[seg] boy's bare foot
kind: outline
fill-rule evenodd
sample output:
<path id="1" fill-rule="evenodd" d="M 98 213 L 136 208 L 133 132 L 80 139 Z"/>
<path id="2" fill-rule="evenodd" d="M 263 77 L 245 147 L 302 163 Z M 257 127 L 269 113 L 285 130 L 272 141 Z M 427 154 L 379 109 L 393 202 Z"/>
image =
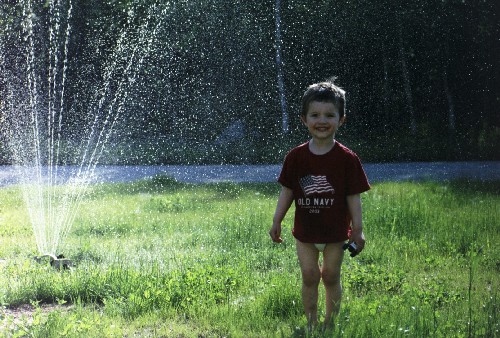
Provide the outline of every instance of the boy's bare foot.
<path id="1" fill-rule="evenodd" d="M 318 326 L 319 323 L 316 321 L 314 322 L 309 322 L 307 327 L 310 332 L 314 331 Z"/>
<path id="2" fill-rule="evenodd" d="M 332 333 L 334 329 L 335 325 L 333 317 L 331 320 L 327 321 L 324 322 L 322 328 L 323 333 Z"/>

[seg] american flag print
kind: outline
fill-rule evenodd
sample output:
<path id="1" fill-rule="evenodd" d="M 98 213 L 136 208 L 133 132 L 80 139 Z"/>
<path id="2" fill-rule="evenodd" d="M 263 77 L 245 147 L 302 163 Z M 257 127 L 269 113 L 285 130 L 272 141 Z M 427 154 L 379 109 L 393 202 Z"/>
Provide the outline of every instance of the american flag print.
<path id="1" fill-rule="evenodd" d="M 335 192 L 333 188 L 329 183 L 324 175 L 317 176 L 313 175 L 309 175 L 303 177 L 299 179 L 300 185 L 305 195 L 305 196 L 309 196 L 313 194 L 329 192 L 333 193 Z"/>

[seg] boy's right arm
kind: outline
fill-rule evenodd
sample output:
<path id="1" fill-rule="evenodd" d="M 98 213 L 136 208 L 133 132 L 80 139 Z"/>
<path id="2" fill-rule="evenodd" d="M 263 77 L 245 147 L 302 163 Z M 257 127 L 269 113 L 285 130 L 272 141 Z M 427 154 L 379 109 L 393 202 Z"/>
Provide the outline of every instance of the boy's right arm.
<path id="1" fill-rule="evenodd" d="M 281 223 L 285 216 L 293 201 L 293 191 L 289 188 L 282 186 L 282 190 L 278 199 L 276 210 L 273 219 L 273 224 L 271 229 L 269 233 L 273 241 L 279 243 L 283 241 L 281 237 Z"/>

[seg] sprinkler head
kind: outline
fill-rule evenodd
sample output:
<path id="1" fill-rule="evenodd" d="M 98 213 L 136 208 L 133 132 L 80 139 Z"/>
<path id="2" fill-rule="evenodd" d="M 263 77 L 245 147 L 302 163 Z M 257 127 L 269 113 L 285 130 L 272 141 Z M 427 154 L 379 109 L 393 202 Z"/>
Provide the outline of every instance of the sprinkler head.
<path id="1" fill-rule="evenodd" d="M 35 256 L 35 261 L 39 262 L 37 263 L 42 263 L 44 258 L 48 258 L 51 266 L 59 270 L 66 269 L 64 270 L 69 269 L 73 266 L 73 262 L 69 259 L 65 258 L 62 254 L 56 256 L 52 254 L 46 254 L 39 256 Z"/>
<path id="2" fill-rule="evenodd" d="M 64 257 L 65 256 L 61 254 L 57 256 L 55 260 L 51 260 L 50 264 L 57 269 L 61 270 L 62 269 L 69 269 L 73 266 L 73 262 L 69 259 Z"/>

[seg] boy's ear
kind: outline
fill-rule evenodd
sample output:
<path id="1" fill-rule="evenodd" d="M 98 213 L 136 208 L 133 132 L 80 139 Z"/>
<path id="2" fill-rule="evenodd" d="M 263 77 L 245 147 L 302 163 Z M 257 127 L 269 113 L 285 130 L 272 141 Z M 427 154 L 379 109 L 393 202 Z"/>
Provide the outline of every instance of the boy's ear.
<path id="1" fill-rule="evenodd" d="M 299 115 L 300 118 L 303 124 L 306 125 L 306 117 L 303 115 Z"/>
<path id="2" fill-rule="evenodd" d="M 339 126 L 343 125 L 346 121 L 347 119 L 345 115 L 340 119 L 340 121 Z"/>

